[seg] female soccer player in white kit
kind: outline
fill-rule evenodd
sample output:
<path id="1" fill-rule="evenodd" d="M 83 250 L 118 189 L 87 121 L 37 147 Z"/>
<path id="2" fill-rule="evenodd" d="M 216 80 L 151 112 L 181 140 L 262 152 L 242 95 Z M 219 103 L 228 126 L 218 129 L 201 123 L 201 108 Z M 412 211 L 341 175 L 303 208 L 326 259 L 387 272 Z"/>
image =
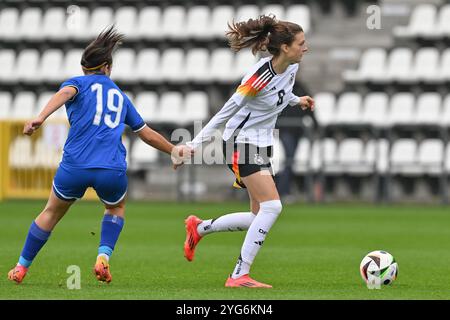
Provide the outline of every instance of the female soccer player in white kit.
<path id="1" fill-rule="evenodd" d="M 307 50 L 304 32 L 300 26 L 294 23 L 276 20 L 274 16 L 263 15 L 256 19 L 231 24 L 227 33 L 230 46 L 236 52 L 243 48 L 251 47 L 253 54 L 267 50 L 272 56 L 263 58 L 250 68 L 236 91 L 220 110 L 188 145 L 194 148 L 209 140 L 222 125 L 226 123 L 222 137 L 224 141 L 224 155 L 228 165 L 236 176 L 235 187 L 247 188 L 250 200 L 251 212 L 230 213 L 215 219 L 202 220 L 192 214 L 185 221 L 187 234 L 184 249 L 185 256 L 189 262 L 193 260 L 196 246 L 203 237 L 211 232 L 248 230 L 235 268 L 225 283 L 225 287 L 263 287 L 268 288 L 272 286 L 257 281 L 249 277 L 250 267 L 267 234 L 283 209 L 273 178 L 270 159 L 272 155 L 273 131 L 278 116 L 286 106 L 314 109 L 314 101 L 310 96 L 298 97 L 292 91 L 299 63 Z"/>

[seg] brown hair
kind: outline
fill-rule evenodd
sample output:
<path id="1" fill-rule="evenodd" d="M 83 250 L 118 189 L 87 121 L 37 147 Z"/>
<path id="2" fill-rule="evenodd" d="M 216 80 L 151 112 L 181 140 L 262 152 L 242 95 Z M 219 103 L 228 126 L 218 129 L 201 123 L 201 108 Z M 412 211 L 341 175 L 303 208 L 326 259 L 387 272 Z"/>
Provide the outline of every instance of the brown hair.
<path id="1" fill-rule="evenodd" d="M 262 15 L 255 19 L 249 19 L 248 21 L 238 22 L 233 22 L 228 24 L 229 30 L 226 34 L 230 46 L 235 52 L 247 47 L 252 47 L 252 53 L 255 54 L 259 51 L 263 51 L 268 50 L 271 54 L 275 56 L 279 55 L 281 45 L 284 44 L 290 45 L 293 41 L 296 34 L 304 30 L 297 24 L 285 21 L 278 21 L 274 15 Z"/>
<path id="2" fill-rule="evenodd" d="M 100 33 L 95 40 L 90 43 L 86 48 L 83 53 L 81 61 L 81 65 L 85 71 L 93 71 L 98 70 L 105 65 L 112 65 L 112 53 L 122 42 L 124 35 L 117 32 L 114 25 L 113 25 L 108 28 Z"/>

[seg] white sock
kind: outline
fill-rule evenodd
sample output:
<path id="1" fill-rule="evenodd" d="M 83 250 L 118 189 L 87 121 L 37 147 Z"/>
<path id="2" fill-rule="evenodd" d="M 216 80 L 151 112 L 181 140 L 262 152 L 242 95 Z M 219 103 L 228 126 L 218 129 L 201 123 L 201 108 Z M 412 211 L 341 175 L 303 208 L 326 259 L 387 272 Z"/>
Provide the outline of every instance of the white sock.
<path id="1" fill-rule="evenodd" d="M 108 262 L 109 262 L 109 258 L 110 258 L 107 254 L 101 253 L 102 254 L 98 254 L 97 258 L 101 256 L 105 257 L 107 261 Z"/>
<path id="2" fill-rule="evenodd" d="M 249 273 L 251 264 L 252 264 L 255 257 L 263 243 L 270 229 L 275 222 L 282 210 L 282 205 L 280 200 L 271 200 L 271 201 L 260 202 L 260 210 L 248 230 L 241 250 L 241 254 L 239 258 L 231 278 L 236 278 Z"/>
<path id="3" fill-rule="evenodd" d="M 213 232 L 232 231 L 239 231 L 248 230 L 251 224 L 255 218 L 255 214 L 248 212 L 240 212 L 223 215 L 218 218 L 214 219 L 205 220 L 197 226 L 197 230 L 201 237 L 202 236 Z"/>

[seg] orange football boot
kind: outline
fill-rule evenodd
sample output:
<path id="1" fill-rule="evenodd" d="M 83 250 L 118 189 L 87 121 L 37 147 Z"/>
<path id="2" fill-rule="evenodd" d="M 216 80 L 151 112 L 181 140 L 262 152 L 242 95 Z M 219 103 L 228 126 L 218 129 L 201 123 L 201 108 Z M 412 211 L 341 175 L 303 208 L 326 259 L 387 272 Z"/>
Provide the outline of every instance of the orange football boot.
<path id="1" fill-rule="evenodd" d="M 96 277 L 98 280 L 103 282 L 110 283 L 112 279 L 112 276 L 110 272 L 109 262 L 107 260 L 104 256 L 98 256 L 94 268 L 94 273 Z"/>
<path id="2" fill-rule="evenodd" d="M 194 258 L 195 250 L 196 246 L 202 238 L 199 234 L 197 230 L 197 226 L 203 221 L 194 215 L 191 215 L 185 219 L 186 233 L 186 239 L 184 243 L 184 255 L 188 261 L 192 261 Z"/>
<path id="3" fill-rule="evenodd" d="M 20 284 L 22 282 L 26 275 L 28 270 L 29 269 L 25 267 L 20 265 L 16 265 L 15 267 L 8 272 L 8 279 L 12 281 L 14 281 L 18 284 Z"/>
<path id="4" fill-rule="evenodd" d="M 262 283 L 250 278 L 248 274 L 247 274 L 235 279 L 233 279 L 230 274 L 225 284 L 225 287 L 240 287 L 259 288 L 272 288 L 272 286 L 267 284 Z"/>

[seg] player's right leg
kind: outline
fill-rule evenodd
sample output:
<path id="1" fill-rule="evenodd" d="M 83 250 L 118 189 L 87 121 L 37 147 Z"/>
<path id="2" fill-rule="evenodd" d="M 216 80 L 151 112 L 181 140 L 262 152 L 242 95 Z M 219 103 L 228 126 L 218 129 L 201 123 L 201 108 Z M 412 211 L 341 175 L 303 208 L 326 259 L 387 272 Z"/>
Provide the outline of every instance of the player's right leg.
<path id="1" fill-rule="evenodd" d="M 51 233 L 55 226 L 67 211 L 73 202 L 74 201 L 68 201 L 62 200 L 56 196 L 54 190 L 52 190 L 49 199 L 45 208 L 33 222 L 30 228 L 22 251 L 17 265 L 8 272 L 8 279 L 19 284 L 22 282 L 26 275 L 28 270 L 37 254 L 47 241 Z"/>
<path id="2" fill-rule="evenodd" d="M 92 171 L 95 177 L 95 181 L 93 186 L 96 191 L 98 196 L 105 206 L 105 210 L 102 222 L 100 243 L 98 249 L 98 253 L 95 265 L 93 270 L 94 274 L 99 281 L 110 283 L 112 279 L 109 261 L 124 225 L 125 205 L 125 198 L 127 191 L 128 182 L 125 170 L 123 170 L 96 169 Z"/>

